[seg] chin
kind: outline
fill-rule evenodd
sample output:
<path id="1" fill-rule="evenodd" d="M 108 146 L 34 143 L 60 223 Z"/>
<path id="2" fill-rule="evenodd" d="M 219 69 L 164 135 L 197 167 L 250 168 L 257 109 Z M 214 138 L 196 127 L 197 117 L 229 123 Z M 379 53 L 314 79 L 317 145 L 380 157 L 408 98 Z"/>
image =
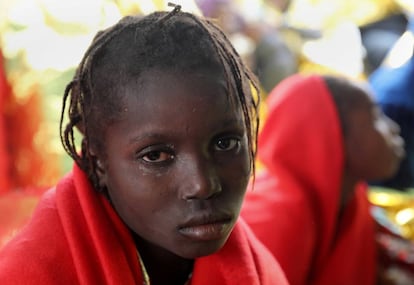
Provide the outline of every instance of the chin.
<path id="1" fill-rule="evenodd" d="M 379 176 L 372 178 L 374 179 L 369 179 L 372 181 L 383 181 L 392 178 L 397 172 L 398 168 L 391 168 L 393 169 L 389 169 L 382 174 L 383 175 L 377 175 Z"/>
<path id="2" fill-rule="evenodd" d="M 193 259 L 211 255 L 219 251 L 225 244 L 227 240 L 228 239 L 226 239 L 222 241 L 206 242 L 202 244 L 194 245 L 187 245 L 187 246 L 181 254 L 176 254 L 184 258 L 189 259 Z"/>

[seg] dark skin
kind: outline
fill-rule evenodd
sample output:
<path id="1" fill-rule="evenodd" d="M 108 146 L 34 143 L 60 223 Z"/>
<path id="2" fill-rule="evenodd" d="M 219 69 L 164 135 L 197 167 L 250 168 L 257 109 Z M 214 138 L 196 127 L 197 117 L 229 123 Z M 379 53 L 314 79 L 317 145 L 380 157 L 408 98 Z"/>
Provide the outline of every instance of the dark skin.
<path id="1" fill-rule="evenodd" d="M 124 110 L 120 118 L 105 130 L 102 138 L 105 142 L 103 149 L 95 150 L 99 165 L 100 184 L 105 185 L 114 208 L 134 234 L 136 244 L 151 280 L 151 284 L 183 284 L 192 270 L 193 262 L 195 258 L 216 253 L 225 243 L 238 217 L 250 174 L 249 151 L 244 117 L 238 104 L 229 102 L 225 81 L 221 74 L 205 71 L 183 74 L 166 71 L 153 70 L 146 73 L 138 80 L 132 79 L 124 85 L 120 94 Z"/>
<path id="2" fill-rule="evenodd" d="M 350 104 L 342 104 L 343 109 L 340 112 L 344 127 L 345 151 L 346 163 L 341 186 L 341 203 L 340 212 L 338 216 L 338 221 L 342 220 L 343 211 L 354 195 L 354 191 L 357 183 L 362 180 L 381 179 L 385 179 L 390 177 L 397 171 L 399 164 L 404 156 L 404 143 L 399 134 L 400 130 L 398 125 L 384 114 L 379 107 L 375 105 L 368 90 L 357 85 L 351 85 L 350 92 L 341 92 L 337 89 L 336 94 L 343 97 L 348 96 L 346 101 Z M 393 284 L 382 275 L 382 269 L 379 267 L 378 284 Z"/>
<path id="3" fill-rule="evenodd" d="M 341 90 L 339 85 L 335 91 L 337 96 L 343 96 L 342 101 L 340 98 L 336 100 L 337 104 L 343 104 L 339 106 L 341 122 L 344 128 L 345 166 L 342 182 L 341 212 L 347 204 L 353 197 L 355 186 L 359 181 L 363 181 L 388 178 L 393 175 L 398 168 L 400 162 L 404 155 L 403 141 L 399 134 L 400 130 L 397 124 L 380 111 L 373 101 L 368 89 L 355 83 L 349 82 L 347 86 Z"/>

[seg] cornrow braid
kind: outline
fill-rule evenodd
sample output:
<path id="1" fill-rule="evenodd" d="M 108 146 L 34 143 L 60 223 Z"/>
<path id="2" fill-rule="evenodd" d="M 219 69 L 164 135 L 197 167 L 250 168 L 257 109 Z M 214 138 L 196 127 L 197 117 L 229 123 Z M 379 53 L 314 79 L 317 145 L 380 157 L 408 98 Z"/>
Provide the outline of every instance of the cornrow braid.
<path id="1" fill-rule="evenodd" d="M 91 45 L 87 50 L 77 69 L 73 80 L 67 86 L 64 93 L 60 124 L 60 137 L 65 150 L 81 169 L 85 171 L 96 189 L 100 189 L 96 172 L 96 165 L 89 152 L 89 141 L 85 139 L 82 140 L 81 154 L 79 154 L 76 146 L 74 132 L 74 127 L 78 128 L 85 138 L 88 138 L 88 131 L 86 127 L 84 99 L 87 96 L 91 96 L 91 62 L 94 56 L 95 52 L 99 50 L 103 45 L 112 39 L 128 26 L 123 22 L 128 22 L 129 17 L 126 17 L 116 25 L 104 31 L 99 31 L 94 38 Z M 70 96 L 70 101 L 68 109 L 69 123 L 63 128 L 65 109 L 66 111 L 67 101 Z"/>
<path id="2" fill-rule="evenodd" d="M 64 149 L 81 169 L 85 171 L 96 189 L 100 190 L 96 161 L 92 148 L 102 147 L 103 141 L 97 138 L 108 124 L 115 121 L 121 111 L 117 92 L 128 79 L 136 79 L 145 71 L 156 68 L 170 70 L 192 71 L 196 69 L 201 70 L 210 68 L 223 70 L 229 93 L 229 99 L 240 103 L 248 132 L 249 155 L 251 166 L 254 171 L 254 159 L 256 151 L 259 118 L 258 114 L 259 90 L 255 75 L 246 66 L 224 33 L 211 21 L 182 11 L 180 5 L 171 5 L 175 8 L 169 12 L 155 12 L 146 16 L 127 16 L 111 27 L 97 33 L 75 72 L 74 79 L 65 87 L 60 124 L 60 136 Z M 75 137 L 75 127 L 82 134 L 81 151 L 77 149 Z M 64 124 L 65 114 L 68 115 L 69 123 Z M 252 87 L 256 95 L 252 96 Z"/>

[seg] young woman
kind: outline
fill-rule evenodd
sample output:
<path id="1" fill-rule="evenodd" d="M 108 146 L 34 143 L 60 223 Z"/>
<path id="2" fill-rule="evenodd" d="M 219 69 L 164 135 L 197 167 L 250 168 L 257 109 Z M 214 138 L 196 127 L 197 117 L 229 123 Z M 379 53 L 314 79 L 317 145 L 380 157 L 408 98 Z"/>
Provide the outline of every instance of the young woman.
<path id="1" fill-rule="evenodd" d="M 371 216 L 364 180 L 390 177 L 398 168 L 399 163 L 404 154 L 403 141 L 399 135 L 399 127 L 381 112 L 372 100 L 368 90 L 361 85 L 339 77 L 324 77 L 316 75 L 294 75 L 285 80 L 272 91 L 268 98 L 268 116 L 258 139 L 258 157 L 264 166 L 263 172 L 257 175 L 251 190 L 249 190 L 241 214 L 259 238 L 271 251 L 278 260 L 291 285 L 343 285 L 356 284 L 373 285 L 376 278 L 376 254 L 374 232 L 374 222 Z"/>
<path id="2" fill-rule="evenodd" d="M 126 17 L 113 27 L 98 33 L 82 60 L 72 81 L 66 88 L 62 113 L 61 136 L 64 147 L 76 163 L 72 171 L 53 189 L 46 193 L 31 221 L 0 253 L 0 284 L 144 284 L 149 285 L 182 284 L 246 284 L 286 284 L 285 278 L 271 254 L 259 243 L 249 229 L 238 217 L 253 164 L 256 128 L 257 104 L 250 91 L 251 85 L 256 86 L 253 77 L 221 31 L 210 22 L 183 11 L 177 5 L 171 13 L 157 12 L 144 17 Z M 79 130 L 82 137 L 81 148 L 77 148 L 75 128 Z M 66 126 L 63 120 L 66 110 L 69 118 Z"/>

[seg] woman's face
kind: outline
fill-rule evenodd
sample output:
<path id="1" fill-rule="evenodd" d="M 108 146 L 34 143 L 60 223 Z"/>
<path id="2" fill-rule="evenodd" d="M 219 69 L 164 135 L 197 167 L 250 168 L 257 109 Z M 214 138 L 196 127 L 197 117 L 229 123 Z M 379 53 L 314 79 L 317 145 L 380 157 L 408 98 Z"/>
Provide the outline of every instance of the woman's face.
<path id="1" fill-rule="evenodd" d="M 345 145 L 347 153 L 347 160 L 348 166 L 352 173 L 361 179 L 368 180 L 382 180 L 391 177 L 397 170 L 401 160 L 404 156 L 404 143 L 399 134 L 400 130 L 398 125 L 384 114 L 379 107 L 375 105 L 370 96 L 364 92 L 360 92 L 360 98 L 351 111 L 347 119 L 348 130 L 345 136 Z"/>
<path id="2" fill-rule="evenodd" d="M 238 217 L 250 173 L 249 154 L 247 140 L 247 133 L 240 107 L 229 102 L 226 95 L 226 85 L 223 79 L 215 74 L 188 74 L 179 76 L 167 72 L 153 71 L 144 74 L 139 82 L 130 81 L 124 87 L 122 93 L 123 113 L 118 121 L 108 126 L 104 134 L 104 155 L 99 156 L 101 167 L 101 180 L 108 189 L 109 196 L 115 209 L 127 226 L 145 241 L 145 245 L 164 249 L 184 258 L 192 258 L 212 254 L 222 247 L 229 235 Z"/>

